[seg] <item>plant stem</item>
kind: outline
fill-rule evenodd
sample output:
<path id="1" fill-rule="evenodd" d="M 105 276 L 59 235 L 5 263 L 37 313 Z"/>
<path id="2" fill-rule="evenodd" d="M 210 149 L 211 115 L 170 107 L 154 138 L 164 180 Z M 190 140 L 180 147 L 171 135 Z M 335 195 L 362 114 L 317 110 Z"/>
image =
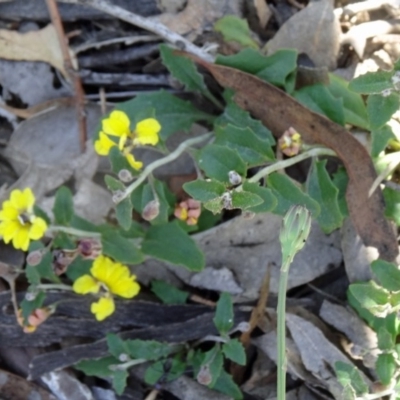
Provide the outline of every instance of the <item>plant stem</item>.
<path id="1" fill-rule="evenodd" d="M 72 291 L 73 289 L 71 286 L 63 284 L 40 284 L 36 285 L 37 290 L 38 289 L 49 290 L 65 290 Z"/>
<path id="2" fill-rule="evenodd" d="M 286 388 L 286 371 L 287 367 L 286 352 L 286 327 L 285 323 L 286 309 L 286 297 L 288 276 L 290 261 L 283 260 L 283 262 L 280 273 L 278 298 L 277 313 L 277 382 L 277 400 L 285 400 Z"/>
<path id="3" fill-rule="evenodd" d="M 62 232 L 76 236 L 80 237 L 84 237 L 101 238 L 101 234 L 99 232 L 95 232 L 85 231 L 78 229 L 70 227 L 63 226 L 59 226 L 53 225 L 55 226 L 51 226 L 48 228 L 48 232 Z"/>
<path id="4" fill-rule="evenodd" d="M 191 139 L 189 139 L 183 142 L 171 153 L 165 157 L 155 161 L 147 166 L 139 177 L 125 189 L 124 195 L 120 198 L 118 202 L 122 201 L 126 198 L 156 169 L 163 165 L 167 164 L 172 161 L 179 157 L 186 149 L 194 145 L 202 142 L 210 137 L 211 137 L 212 133 L 208 133 Z"/>
<path id="5" fill-rule="evenodd" d="M 334 151 L 327 148 L 313 148 L 296 156 L 280 161 L 266 167 L 259 171 L 252 177 L 247 182 L 257 182 L 264 177 L 278 170 L 286 168 L 306 159 L 311 157 L 327 155 L 330 156 L 336 156 L 336 153 Z"/>

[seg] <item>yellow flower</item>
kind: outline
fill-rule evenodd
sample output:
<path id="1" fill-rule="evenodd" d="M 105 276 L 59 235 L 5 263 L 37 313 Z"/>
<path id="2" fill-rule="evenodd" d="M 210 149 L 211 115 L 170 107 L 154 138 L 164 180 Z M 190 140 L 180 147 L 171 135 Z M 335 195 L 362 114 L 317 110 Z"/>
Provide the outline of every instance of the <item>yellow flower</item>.
<path id="1" fill-rule="evenodd" d="M 107 135 L 119 137 L 118 147 L 131 166 L 136 170 L 142 169 L 143 164 L 141 161 L 136 161 L 131 152 L 134 147 L 142 145 L 151 145 L 155 146 L 159 141 L 159 133 L 161 129 L 161 126 L 157 120 L 153 118 L 148 118 L 138 122 L 134 130 L 131 132 L 130 125 L 130 120 L 126 113 L 116 110 L 111 112 L 110 116 L 102 121 L 102 130 L 99 134 L 99 139 L 95 141 L 95 150 L 100 155 L 108 155 L 112 147 L 117 145 Z"/>
<path id="2" fill-rule="evenodd" d="M 74 282 L 73 289 L 76 293 L 80 294 L 97 293 L 102 289 L 101 297 L 98 302 L 92 304 L 91 311 L 95 315 L 97 320 L 101 321 L 113 313 L 115 309 L 114 300 L 113 302 L 112 294 L 118 295 L 125 298 L 132 298 L 138 294 L 140 288 L 139 284 L 135 281 L 136 277 L 130 274 L 128 267 L 116 262 L 105 256 L 101 255 L 95 259 L 90 270 L 91 275 L 83 275 Z"/>
<path id="3" fill-rule="evenodd" d="M 104 132 L 100 132 L 99 135 L 99 139 L 95 141 L 94 147 L 97 154 L 105 156 L 109 154 L 110 150 L 113 146 L 116 146 L 116 143 L 111 140 Z"/>
<path id="4" fill-rule="evenodd" d="M 27 251 L 29 246 L 30 240 L 37 240 L 41 238 L 47 229 L 47 224 L 43 219 L 34 215 L 33 210 L 35 199 L 33 192 L 30 188 L 27 188 L 23 191 L 16 189 L 12 191 L 9 200 L 4 201 L 0 213 L 0 235 L 2 236 L 5 243 L 12 241 L 12 245 L 17 249 L 21 249 Z"/>
<path id="5" fill-rule="evenodd" d="M 143 145 L 149 144 L 154 146 L 158 143 L 159 139 L 159 135 L 158 134 L 161 129 L 161 126 L 157 120 L 153 118 L 148 118 L 137 123 L 135 130 L 136 137 L 134 141 Z"/>

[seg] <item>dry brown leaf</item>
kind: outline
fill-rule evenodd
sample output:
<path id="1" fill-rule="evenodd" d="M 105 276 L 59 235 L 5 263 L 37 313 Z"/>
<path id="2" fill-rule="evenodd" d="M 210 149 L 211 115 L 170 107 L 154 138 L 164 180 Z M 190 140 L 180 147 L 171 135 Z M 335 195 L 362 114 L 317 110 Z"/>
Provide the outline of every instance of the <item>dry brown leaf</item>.
<path id="1" fill-rule="evenodd" d="M 265 28 L 268 22 L 272 15 L 272 12 L 269 7 L 265 0 L 254 0 L 254 6 L 256 10 L 259 21 L 262 28 Z"/>
<path id="2" fill-rule="evenodd" d="M 16 31 L 4 30 L 0 30 L 0 58 L 17 61 L 41 61 L 49 63 L 63 73 L 64 76 L 67 76 L 64 66 L 64 62 L 61 50 L 55 29 L 53 25 L 49 24 L 43 29 L 36 31 L 30 31 L 26 33 L 20 33 Z"/>
<path id="3" fill-rule="evenodd" d="M 236 93 L 234 99 L 239 106 L 248 111 L 272 131 L 275 136 L 279 136 L 292 126 L 300 133 L 307 144 L 321 144 L 335 151 L 343 163 L 348 173 L 349 179 L 346 195 L 349 213 L 354 225 L 365 245 L 377 247 L 382 259 L 389 261 L 393 261 L 399 253 L 396 237 L 390 223 L 384 218 L 384 202 L 382 193 L 378 188 L 371 197 L 369 191 L 377 175 L 371 159 L 365 148 L 346 129 L 323 116 L 308 109 L 286 93 L 274 86 L 254 76 L 235 69 L 209 63 L 186 53 L 180 52 L 207 69 L 222 86 L 234 89 Z"/>

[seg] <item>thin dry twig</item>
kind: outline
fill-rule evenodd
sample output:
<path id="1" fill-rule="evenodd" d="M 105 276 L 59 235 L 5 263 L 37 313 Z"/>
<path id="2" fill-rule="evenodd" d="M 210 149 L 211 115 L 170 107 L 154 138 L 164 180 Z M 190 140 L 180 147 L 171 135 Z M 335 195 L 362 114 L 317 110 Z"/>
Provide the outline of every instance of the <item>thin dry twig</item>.
<path id="1" fill-rule="evenodd" d="M 65 35 L 65 32 L 63 27 L 56 0 L 46 0 L 47 6 L 52 23 L 55 27 L 63 56 L 65 68 L 74 87 L 76 103 L 76 108 L 78 116 L 79 136 L 80 146 L 82 153 L 85 149 L 87 138 L 86 122 L 85 101 L 85 97 L 80 77 L 77 70 L 74 67 L 68 47 L 68 41 Z"/>
<path id="2" fill-rule="evenodd" d="M 129 23 L 156 34 L 175 46 L 204 60 L 209 62 L 213 62 L 214 58 L 208 53 L 201 48 L 200 48 L 189 41 L 182 36 L 172 31 L 163 24 L 130 12 L 118 6 L 111 4 L 104 0 L 57 0 L 65 3 L 82 4 L 80 5 L 90 6 Z"/>

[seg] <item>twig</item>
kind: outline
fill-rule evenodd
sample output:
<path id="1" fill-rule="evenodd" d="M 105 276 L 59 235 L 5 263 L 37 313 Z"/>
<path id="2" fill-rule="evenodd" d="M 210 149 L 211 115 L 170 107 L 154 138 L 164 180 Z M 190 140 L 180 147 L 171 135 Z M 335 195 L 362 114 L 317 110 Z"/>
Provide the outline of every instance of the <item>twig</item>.
<path id="1" fill-rule="evenodd" d="M 186 39 L 182 36 L 172 31 L 164 25 L 160 23 L 127 11 L 124 9 L 115 5 L 111 4 L 104 0 L 57 0 L 65 3 L 82 4 L 80 5 L 90 6 L 129 23 L 156 34 L 180 49 L 193 54 L 206 61 L 211 62 L 215 59 L 212 56 Z"/>
<path id="2" fill-rule="evenodd" d="M 67 41 L 57 5 L 56 0 L 46 0 L 47 6 L 51 19 L 52 23 L 55 27 L 63 56 L 65 69 L 69 76 L 70 81 L 73 83 L 76 102 L 76 108 L 78 119 L 80 148 L 82 152 L 85 150 L 87 139 L 86 122 L 85 103 L 84 93 L 79 75 L 74 67 L 69 50 Z"/>

